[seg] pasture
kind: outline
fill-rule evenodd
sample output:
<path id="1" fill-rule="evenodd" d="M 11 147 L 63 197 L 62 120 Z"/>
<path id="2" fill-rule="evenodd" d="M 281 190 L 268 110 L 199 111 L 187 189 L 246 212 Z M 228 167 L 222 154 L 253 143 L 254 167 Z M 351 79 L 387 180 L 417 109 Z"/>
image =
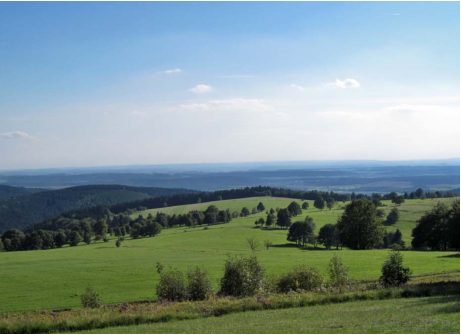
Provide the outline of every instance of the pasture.
<path id="1" fill-rule="evenodd" d="M 155 299 L 155 289 L 159 276 L 156 271 L 156 263 L 182 270 L 198 266 L 206 269 L 216 291 L 223 272 L 224 262 L 228 255 L 252 255 L 245 238 L 254 237 L 262 244 L 255 253 L 269 275 L 278 275 L 302 264 L 315 267 L 325 275 L 328 263 L 335 251 L 349 268 L 350 277 L 357 280 L 376 280 L 380 275 L 381 266 L 389 251 L 383 250 L 353 251 L 349 250 L 299 249 L 286 241 L 287 230 L 256 228 L 253 221 L 266 214 L 262 213 L 243 218 L 234 219 L 231 223 L 209 227 L 165 229 L 159 236 L 136 240 L 126 239 L 120 248 L 115 248 L 115 240 L 50 250 L 0 253 L 0 290 L 2 294 L 0 301 L 0 312 L 45 309 L 80 307 L 80 296 L 88 284 L 94 287 L 106 304 L 138 300 Z M 404 263 L 413 270 L 415 276 L 432 273 L 459 272 L 459 258 L 450 257 L 454 252 L 417 252 L 404 252 Z M 437 203 L 433 200 L 413 200 L 401 205 L 402 219 L 396 226 L 404 233 L 405 240 L 409 243 L 411 229 L 421 214 Z M 241 210 L 243 206 L 253 209 L 261 200 L 267 209 L 286 206 L 294 199 L 262 197 L 215 202 L 219 209 Z M 318 229 L 326 223 L 335 223 L 342 210 L 338 209 L 318 211 L 310 201 L 310 208 L 298 217 L 303 220 L 306 214 L 314 218 Z M 203 203 L 194 205 L 163 208 L 160 211 L 171 214 L 187 212 L 192 209 L 204 209 L 212 203 Z M 268 250 L 264 249 L 262 242 L 267 239 L 272 240 L 273 246 Z M 442 199 L 449 203 L 453 199 Z M 392 208 L 388 203 L 386 211 Z"/>

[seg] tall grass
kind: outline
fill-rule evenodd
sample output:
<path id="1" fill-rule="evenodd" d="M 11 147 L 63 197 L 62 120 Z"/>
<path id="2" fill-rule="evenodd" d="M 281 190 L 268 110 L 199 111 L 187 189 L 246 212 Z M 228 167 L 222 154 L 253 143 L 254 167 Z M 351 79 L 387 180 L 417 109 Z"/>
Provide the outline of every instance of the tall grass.
<path id="1" fill-rule="evenodd" d="M 158 302 L 145 302 L 105 306 L 99 309 L 78 309 L 58 311 L 50 311 L 15 313 L 2 314 L 0 318 L 0 333 L 46 333 L 86 331 L 116 326 L 125 326 L 201 318 L 224 315 L 238 312 L 255 311 L 301 307 L 367 300 L 374 300 L 447 295 L 459 295 L 460 290 L 459 282 L 442 282 L 436 283 L 412 285 L 400 288 L 370 290 L 345 293 L 295 293 L 252 297 L 240 299 L 226 297 L 198 302 L 182 302 L 178 303 Z"/>

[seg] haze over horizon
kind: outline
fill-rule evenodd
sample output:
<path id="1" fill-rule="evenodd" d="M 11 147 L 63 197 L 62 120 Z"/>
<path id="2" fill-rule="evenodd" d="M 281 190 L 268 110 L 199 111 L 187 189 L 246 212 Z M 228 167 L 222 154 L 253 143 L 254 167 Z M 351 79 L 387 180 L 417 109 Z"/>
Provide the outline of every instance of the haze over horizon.
<path id="1" fill-rule="evenodd" d="M 130 165 L 227 163 L 238 162 L 369 160 L 391 161 L 457 158 L 460 154 L 459 2 L 318 3 L 0 3 L 0 170 Z"/>

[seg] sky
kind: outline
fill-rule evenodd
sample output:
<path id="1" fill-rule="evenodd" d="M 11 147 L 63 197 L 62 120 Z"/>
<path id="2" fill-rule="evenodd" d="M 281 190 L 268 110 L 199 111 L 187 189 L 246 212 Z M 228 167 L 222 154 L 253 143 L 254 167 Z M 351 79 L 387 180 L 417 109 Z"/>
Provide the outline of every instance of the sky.
<path id="1" fill-rule="evenodd" d="M 152 164 L 311 160 L 390 160 L 454 158 L 460 155 L 460 2 L 311 2 L 279 3 L 267 2 L 237 3 L 181 2 L 23 3 L 0 2 L 0 169 L 11 169 Z"/>

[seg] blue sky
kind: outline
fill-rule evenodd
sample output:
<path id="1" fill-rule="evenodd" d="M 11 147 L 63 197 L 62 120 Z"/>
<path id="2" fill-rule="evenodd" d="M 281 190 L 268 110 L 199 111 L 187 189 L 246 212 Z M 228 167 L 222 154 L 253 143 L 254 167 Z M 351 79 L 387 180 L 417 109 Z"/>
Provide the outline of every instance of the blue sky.
<path id="1" fill-rule="evenodd" d="M 344 159 L 372 159 L 391 160 L 459 157 L 460 8 L 458 2 L 318 3 L 38 3 L 4 3 L 0 4 L 0 163 L 2 169 L 143 164 Z"/>

